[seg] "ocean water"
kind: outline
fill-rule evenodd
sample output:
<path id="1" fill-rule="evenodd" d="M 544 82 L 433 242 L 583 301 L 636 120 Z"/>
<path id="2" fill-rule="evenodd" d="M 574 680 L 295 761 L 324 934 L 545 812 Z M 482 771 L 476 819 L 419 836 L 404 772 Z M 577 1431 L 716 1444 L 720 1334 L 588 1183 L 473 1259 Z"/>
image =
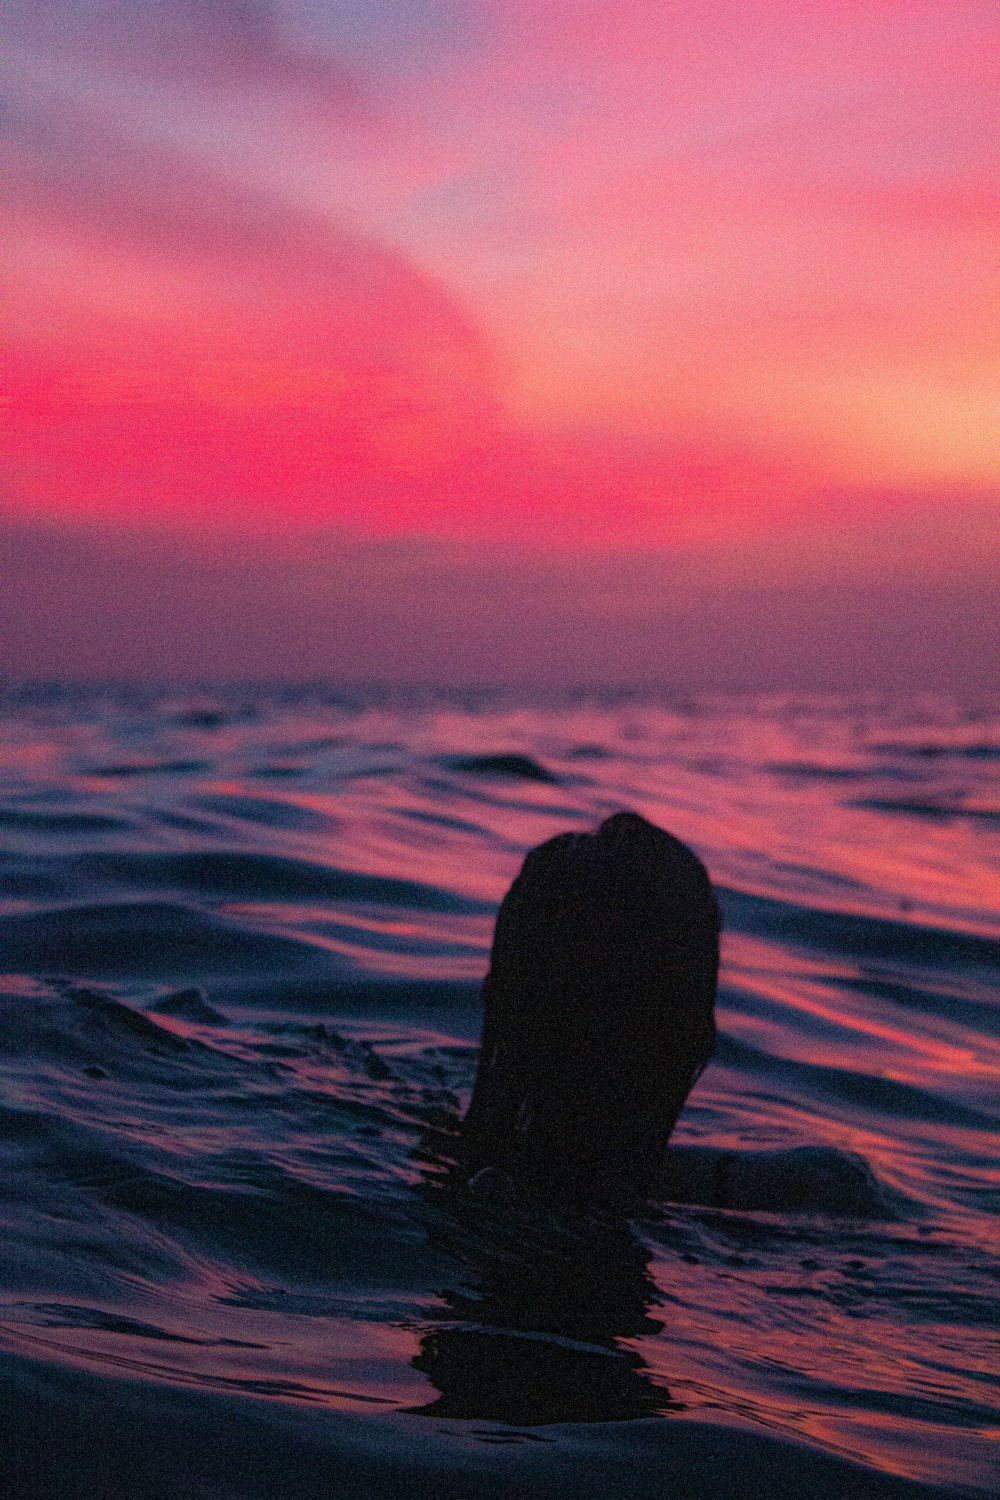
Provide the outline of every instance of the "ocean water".
<path id="1" fill-rule="evenodd" d="M 0 1342 L 6 1475 L 13 1497 L 325 1497 L 712 1497 L 982 1496 L 996 1492 L 998 1235 L 997 1024 L 1000 723 L 996 705 L 944 698 L 527 696 L 299 689 L 34 688 L 9 689 L 0 703 L 0 1160 L 3 1190 Z M 768 1189 L 748 1206 L 655 1201 L 636 1219 L 551 1216 L 456 1190 L 447 1168 L 474 1074 L 484 974 L 496 908 L 528 848 L 560 830 L 588 828 L 619 808 L 633 808 L 690 843 L 710 868 L 725 916 L 717 1050 L 683 1113 L 674 1141 L 765 1163 Z M 861 1159 L 870 1192 L 843 1196 L 838 1166 Z M 812 1172 L 812 1197 L 793 1190 L 802 1163 Z"/>

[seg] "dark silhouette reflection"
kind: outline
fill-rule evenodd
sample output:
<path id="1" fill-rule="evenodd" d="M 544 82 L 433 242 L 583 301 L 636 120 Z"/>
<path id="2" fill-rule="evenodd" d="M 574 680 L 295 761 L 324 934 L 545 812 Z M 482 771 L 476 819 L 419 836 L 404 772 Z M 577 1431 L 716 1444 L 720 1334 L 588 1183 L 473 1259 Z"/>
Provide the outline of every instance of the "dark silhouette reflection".
<path id="1" fill-rule="evenodd" d="M 434 1401 L 415 1410 L 420 1414 L 531 1426 L 549 1423 L 627 1420 L 679 1408 L 666 1389 L 655 1384 L 639 1355 L 618 1341 L 658 1331 L 662 1325 L 648 1314 L 656 1292 L 648 1271 L 649 1255 L 634 1241 L 624 1221 L 548 1222 L 505 1211 L 502 1219 L 469 1203 L 455 1213 L 455 1236 L 445 1233 L 449 1250 L 466 1261 L 474 1278 L 469 1288 L 445 1292 L 440 1326 L 427 1331 L 413 1365 L 427 1375 L 440 1394 Z"/>

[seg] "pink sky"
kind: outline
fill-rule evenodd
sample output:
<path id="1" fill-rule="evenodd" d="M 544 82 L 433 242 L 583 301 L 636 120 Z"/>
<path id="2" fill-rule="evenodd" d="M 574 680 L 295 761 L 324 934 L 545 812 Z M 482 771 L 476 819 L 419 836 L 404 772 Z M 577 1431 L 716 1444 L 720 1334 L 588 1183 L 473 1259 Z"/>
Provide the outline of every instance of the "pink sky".
<path id="1" fill-rule="evenodd" d="M 142 0 L 12 0 L 12 43 L 2 65 L 8 124 L 4 356 L 12 415 L 3 486 L 8 671 L 239 673 L 241 612 L 259 620 L 252 656 L 262 674 L 519 677 L 595 676 L 762 682 L 820 677 L 982 682 L 990 651 L 990 566 L 997 544 L 995 46 L 987 4 L 930 0 L 693 5 L 587 0 Z M 185 624 L 149 605 L 161 593 L 183 604 Z M 107 580 L 104 598 L 87 592 L 86 571 Z"/>

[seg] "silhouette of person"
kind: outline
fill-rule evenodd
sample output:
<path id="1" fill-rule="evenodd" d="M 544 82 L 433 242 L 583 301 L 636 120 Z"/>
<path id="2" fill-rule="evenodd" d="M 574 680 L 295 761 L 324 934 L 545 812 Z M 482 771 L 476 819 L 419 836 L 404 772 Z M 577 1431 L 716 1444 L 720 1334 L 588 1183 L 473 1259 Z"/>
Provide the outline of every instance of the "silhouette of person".
<path id="1" fill-rule="evenodd" d="M 711 1055 L 715 1037 L 713 1009 L 719 960 L 719 908 L 705 867 L 684 844 L 634 813 L 618 813 L 592 834 L 560 834 L 529 853 L 498 914 L 489 972 L 483 986 L 485 1018 L 478 1074 L 463 1128 L 462 1161 L 468 1180 L 485 1171 L 503 1173 L 525 1199 L 565 1206 L 586 1204 L 623 1210 L 647 1197 L 659 1176 L 666 1142 L 691 1088 Z"/>
<path id="2" fill-rule="evenodd" d="M 660 1327 L 648 1314 L 655 1295 L 646 1252 L 635 1240 L 625 1216 L 653 1196 L 730 1208 L 814 1208 L 852 1213 L 877 1212 L 885 1205 L 864 1162 L 828 1147 L 738 1152 L 702 1147 L 666 1148 L 678 1114 L 713 1052 L 720 927 L 718 904 L 707 871 L 686 845 L 632 812 L 608 818 L 594 834 L 561 834 L 529 852 L 499 911 L 484 995 L 482 1048 L 470 1107 L 451 1146 L 458 1158 L 452 1181 L 471 1190 L 453 1197 L 451 1234 L 473 1275 L 470 1287 L 445 1292 L 440 1319 L 424 1336 L 415 1363 L 440 1392 L 420 1413 L 516 1424 L 624 1419 L 676 1408 L 667 1391 L 653 1381 L 635 1350 L 618 1343 Z"/>
<path id="3" fill-rule="evenodd" d="M 563 833 L 529 852 L 498 913 L 490 966 L 483 988 L 484 1028 L 475 1088 L 461 1131 L 460 1162 L 468 1185 L 481 1194 L 553 1207 L 629 1212 L 651 1197 L 740 1209 L 815 1209 L 859 1215 L 884 1213 L 888 1202 L 865 1162 L 828 1145 L 779 1150 L 727 1151 L 709 1147 L 666 1147 L 680 1111 L 711 1056 L 715 1040 L 714 1005 L 719 963 L 720 909 L 705 866 L 686 845 L 633 812 L 610 816 L 593 834 Z"/>

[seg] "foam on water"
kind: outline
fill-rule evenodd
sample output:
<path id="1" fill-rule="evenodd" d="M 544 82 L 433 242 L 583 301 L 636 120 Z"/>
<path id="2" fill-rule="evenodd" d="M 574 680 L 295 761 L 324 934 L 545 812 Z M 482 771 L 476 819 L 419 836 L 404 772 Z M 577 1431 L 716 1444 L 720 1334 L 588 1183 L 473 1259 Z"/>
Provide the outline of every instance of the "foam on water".
<path id="1" fill-rule="evenodd" d="M 51 690 L 9 691 L 0 718 L 0 1019 L 4 1272 L 0 1320 L 14 1489 L 21 1496 L 640 1495 L 934 1496 L 990 1493 L 999 1404 L 993 1354 L 997 1284 L 997 842 L 998 719 L 987 704 L 820 699 L 660 701 L 581 697 L 541 705 L 501 696 L 351 695 L 320 690 Z M 693 845 L 718 883 L 726 924 L 717 1052 L 679 1123 L 676 1193 L 633 1222 L 551 1219 L 498 1197 L 449 1190 L 447 1167 L 475 1068 L 481 980 L 497 904 L 529 847 L 564 828 L 585 828 L 623 806 L 634 808 Z M 728 1195 L 700 1192 L 704 1162 L 727 1162 Z"/>

